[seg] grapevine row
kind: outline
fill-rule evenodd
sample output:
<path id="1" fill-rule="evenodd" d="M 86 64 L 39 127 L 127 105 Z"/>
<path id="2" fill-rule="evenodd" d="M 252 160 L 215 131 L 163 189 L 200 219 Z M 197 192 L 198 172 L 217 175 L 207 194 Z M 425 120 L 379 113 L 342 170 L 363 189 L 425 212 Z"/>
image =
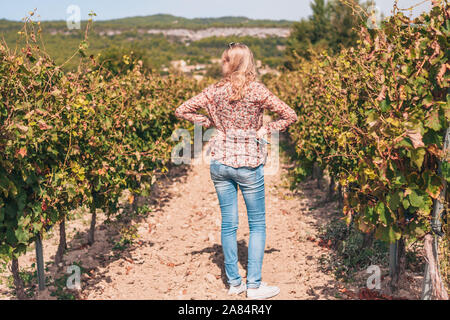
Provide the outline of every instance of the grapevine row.
<path id="1" fill-rule="evenodd" d="M 170 137 L 178 122 L 174 115 L 174 108 L 202 88 L 195 80 L 176 76 L 161 77 L 144 71 L 141 62 L 125 74 L 113 76 L 92 57 L 86 57 L 87 41 L 81 43 L 79 53 L 82 57 L 77 72 L 64 72 L 44 51 L 37 32 L 32 31 L 38 26 L 28 18 L 22 31 L 26 41 L 23 48 L 12 50 L 4 42 L 0 44 L 0 259 L 6 261 L 13 260 L 13 267 L 17 267 L 17 258 L 43 233 L 58 223 L 63 227 L 70 211 L 82 205 L 89 206 L 93 215 L 89 243 L 94 242 L 95 216 L 97 208 L 101 208 L 111 217 L 117 213 L 117 202 L 123 190 L 130 189 L 134 194 L 150 190 L 157 171 L 166 170 L 170 159 L 172 143 Z M 60 259 L 65 245 L 57 252 Z M 129 63 L 128 57 L 124 57 L 124 63 Z"/>
<path id="2" fill-rule="evenodd" d="M 290 128 L 290 134 L 296 147 L 297 166 L 295 170 L 298 178 L 302 179 L 310 175 L 315 163 L 328 172 L 343 190 L 343 212 L 348 222 L 354 222 L 364 233 L 374 233 L 376 237 L 390 243 L 400 240 L 411 241 L 422 238 L 431 231 L 432 210 L 437 201 L 444 204 L 444 210 L 438 213 L 437 219 L 443 218 L 450 199 L 448 190 L 444 192 L 446 183 L 450 182 L 450 161 L 449 150 L 444 150 L 444 140 L 450 122 L 449 59 L 450 10 L 447 1 L 433 1 L 432 10 L 412 20 L 398 10 L 378 29 L 361 28 L 357 46 L 342 50 L 337 56 L 330 56 L 326 53 L 312 54 L 311 60 L 298 59 L 297 69 L 271 81 L 269 85 L 278 95 L 295 108 L 299 118 L 298 123 Z"/>

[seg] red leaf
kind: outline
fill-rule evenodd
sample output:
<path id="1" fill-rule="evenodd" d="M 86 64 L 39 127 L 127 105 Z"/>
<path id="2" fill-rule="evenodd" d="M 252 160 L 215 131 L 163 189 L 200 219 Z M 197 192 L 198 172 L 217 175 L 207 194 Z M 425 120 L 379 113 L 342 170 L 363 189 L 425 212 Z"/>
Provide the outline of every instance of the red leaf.
<path id="1" fill-rule="evenodd" d="M 131 259 L 126 257 L 124 257 L 124 260 L 128 262 L 133 264 L 135 262 Z"/>
<path id="2" fill-rule="evenodd" d="M 341 288 L 343 289 L 339 289 L 340 292 L 347 295 L 348 296 L 353 299 L 357 299 L 359 297 L 351 290 L 349 290 L 345 288 Z"/>
<path id="3" fill-rule="evenodd" d="M 369 288 L 361 288 L 358 293 L 359 299 L 364 300 L 392 300 L 393 298 L 394 297 L 382 294 L 381 295 L 378 291 L 367 289 Z"/>
<path id="4" fill-rule="evenodd" d="M 21 147 L 17 153 L 19 155 L 23 158 L 27 155 L 27 149 L 24 147 L 22 147 L 22 149 Z"/>
<path id="5" fill-rule="evenodd" d="M 46 211 L 47 209 L 47 205 L 44 199 L 41 205 L 41 209 L 42 211 Z"/>
<path id="6" fill-rule="evenodd" d="M 126 275 L 130 274 L 128 273 L 134 268 L 132 266 L 127 266 L 126 269 Z"/>

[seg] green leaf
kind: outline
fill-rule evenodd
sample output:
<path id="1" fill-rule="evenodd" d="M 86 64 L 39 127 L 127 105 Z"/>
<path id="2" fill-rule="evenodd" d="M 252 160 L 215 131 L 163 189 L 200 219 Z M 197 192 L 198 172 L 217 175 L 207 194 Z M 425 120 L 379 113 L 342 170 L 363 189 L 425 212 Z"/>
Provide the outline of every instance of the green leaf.
<path id="1" fill-rule="evenodd" d="M 420 149 L 415 149 L 411 150 L 411 159 L 418 169 L 421 169 L 424 159 L 425 154 L 426 152 L 424 148 L 418 148 Z"/>
<path id="2" fill-rule="evenodd" d="M 444 109 L 445 117 L 447 121 L 450 121 L 450 107 L 448 107 L 448 103 L 447 101 L 447 105 Z"/>
<path id="3" fill-rule="evenodd" d="M 41 215 L 42 211 L 41 203 L 39 202 L 35 202 L 35 203 L 31 205 L 31 208 L 34 214 L 37 216 Z"/>
<path id="4" fill-rule="evenodd" d="M 389 208 L 393 211 L 397 210 L 399 207 L 401 203 L 401 199 L 400 192 L 394 192 L 390 194 L 385 198 L 387 199 Z"/>
<path id="5" fill-rule="evenodd" d="M 22 212 L 26 205 L 26 196 L 25 192 L 20 192 L 16 199 L 17 199 L 18 211 L 21 212 Z"/>
<path id="6" fill-rule="evenodd" d="M 436 199 L 438 197 L 442 187 L 442 180 L 435 174 L 428 170 L 423 173 L 423 175 L 425 182 L 426 191 L 432 198 Z"/>
<path id="7" fill-rule="evenodd" d="M 424 123 L 425 125 L 426 126 L 436 131 L 440 131 L 442 127 L 440 122 L 438 110 L 433 110 L 429 116 L 426 119 Z"/>
<path id="8" fill-rule="evenodd" d="M 408 197 L 412 206 L 419 208 L 423 208 L 425 204 L 425 196 L 421 195 L 420 195 L 415 191 L 417 190 L 412 190 L 411 194 L 408 195 Z"/>
<path id="9" fill-rule="evenodd" d="M 380 108 L 382 112 L 386 112 L 390 110 L 391 109 L 390 106 L 390 101 L 389 103 L 386 99 L 382 101 L 380 105 Z"/>
<path id="10" fill-rule="evenodd" d="M 410 203 L 408 199 L 409 198 L 403 198 L 402 200 L 402 204 L 404 209 L 408 209 L 410 207 Z"/>
<path id="11" fill-rule="evenodd" d="M 373 207 L 371 207 L 367 206 L 366 208 L 365 206 L 364 214 L 368 221 L 370 221 L 372 223 L 376 223 L 378 217 L 377 216 Z"/>
<path id="12" fill-rule="evenodd" d="M 6 239 L 9 245 L 15 245 L 17 243 L 17 239 L 15 234 L 12 228 L 7 228 L 6 233 Z"/>
<path id="13" fill-rule="evenodd" d="M 424 106 L 429 106 L 433 104 L 433 97 L 430 92 L 422 101 Z"/>
<path id="14" fill-rule="evenodd" d="M 37 231 L 41 231 L 43 226 L 42 222 L 34 222 L 32 225 L 35 232 Z"/>
<path id="15" fill-rule="evenodd" d="M 406 226 L 410 234 L 413 234 L 415 238 L 419 238 L 425 235 L 425 227 L 422 223 L 418 223 L 415 221 Z"/>
<path id="16" fill-rule="evenodd" d="M 18 229 L 15 231 L 15 235 L 18 241 L 22 243 L 26 243 L 30 238 L 29 234 L 22 229 Z"/>
<path id="17" fill-rule="evenodd" d="M 442 176 L 447 182 L 448 183 L 450 183 L 450 162 L 444 161 L 443 160 L 441 168 Z"/>
<path id="18" fill-rule="evenodd" d="M 386 227 L 381 225 L 380 224 L 377 228 L 375 235 L 376 237 L 377 238 L 385 242 L 392 243 L 400 239 L 402 234 L 398 227 L 394 225 L 394 226 L 391 225 Z"/>
<path id="19" fill-rule="evenodd" d="M 12 219 L 16 218 L 17 212 L 17 206 L 16 208 L 15 204 L 9 203 L 5 205 L 5 211 L 8 218 L 12 220 Z"/>
<path id="20" fill-rule="evenodd" d="M 385 206 L 383 202 L 379 202 L 376 207 L 376 210 L 379 216 L 380 221 L 385 225 L 387 225 L 391 223 L 392 222 L 392 218 L 389 211 Z"/>
<path id="21" fill-rule="evenodd" d="M 373 111 L 369 113 L 367 118 L 366 121 L 370 128 L 371 127 L 379 120 L 379 115 L 374 111 Z"/>
<path id="22" fill-rule="evenodd" d="M 11 181 L 9 181 L 9 195 L 12 196 L 16 196 L 18 192 L 16 185 Z"/>
<path id="23" fill-rule="evenodd" d="M 0 192 L 4 192 L 3 193 L 6 199 L 8 197 L 9 185 L 9 180 L 7 180 L 3 175 L 0 179 Z"/>

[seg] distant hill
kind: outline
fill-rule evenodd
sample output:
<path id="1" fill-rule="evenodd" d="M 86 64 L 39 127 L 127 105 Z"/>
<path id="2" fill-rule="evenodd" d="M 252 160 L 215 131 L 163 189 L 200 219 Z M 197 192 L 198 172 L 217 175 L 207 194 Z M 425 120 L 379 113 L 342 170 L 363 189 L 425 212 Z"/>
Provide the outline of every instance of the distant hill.
<path id="1" fill-rule="evenodd" d="M 293 22 L 285 20 L 255 20 L 244 17 L 231 17 L 209 18 L 197 18 L 191 19 L 169 15 L 161 14 L 142 17 L 133 17 L 101 22 L 98 24 L 119 26 L 119 25 L 139 27 L 142 28 L 175 28 L 198 29 L 202 29 L 212 27 L 290 27 Z"/>
<path id="2" fill-rule="evenodd" d="M 173 29 L 178 28 L 195 30 L 216 27 L 247 27 L 288 28 L 292 25 L 293 21 L 283 20 L 257 20 L 244 17 L 233 17 L 207 18 L 197 18 L 191 19 L 165 14 L 155 14 L 157 15 L 131 17 L 111 20 L 95 21 L 95 28 L 99 30 L 104 29 L 124 30 L 143 29 Z M 0 19 L 0 31 L 7 31 L 20 28 L 21 22 Z M 42 21 L 43 29 L 57 29 L 66 28 L 66 21 Z M 83 26 L 87 21 L 82 21 Z"/>
<path id="3" fill-rule="evenodd" d="M 202 18 L 190 19 L 163 14 L 149 16 L 133 17 L 104 21 L 95 21 L 89 35 L 89 48 L 86 53 L 95 56 L 101 53 L 102 59 L 107 59 L 113 68 L 118 68 L 124 55 L 131 55 L 142 60 L 147 68 L 165 73 L 172 61 L 184 60 L 191 65 L 205 65 L 204 72 L 214 73 L 211 60 L 218 60 L 229 42 L 241 42 L 250 46 L 256 56 L 264 65 L 274 68 L 282 65 L 287 38 L 290 32 L 292 21 L 256 20 L 240 17 Z M 66 62 L 77 51 L 84 36 L 86 21 L 82 21 L 80 30 L 70 30 L 67 26 L 66 21 L 41 21 L 42 37 L 47 51 L 57 64 L 64 64 L 65 70 L 71 70 L 77 66 L 77 58 Z M 23 22 L 1 19 L 0 24 L 0 44 L 4 39 L 9 48 L 24 46 L 25 38 L 17 33 L 23 28 Z"/>

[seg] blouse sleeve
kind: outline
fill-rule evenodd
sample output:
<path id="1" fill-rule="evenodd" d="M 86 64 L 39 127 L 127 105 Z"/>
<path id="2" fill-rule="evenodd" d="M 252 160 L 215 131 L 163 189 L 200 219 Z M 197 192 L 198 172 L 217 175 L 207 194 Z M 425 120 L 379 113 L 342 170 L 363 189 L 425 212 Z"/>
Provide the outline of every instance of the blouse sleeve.
<path id="1" fill-rule="evenodd" d="M 261 84 L 260 87 L 261 103 L 264 108 L 276 113 L 281 117 L 278 119 L 269 123 L 264 126 L 269 133 L 275 131 L 285 131 L 288 126 L 296 122 L 298 118 L 294 110 L 290 107 L 284 102 L 272 93 L 265 85 Z"/>
<path id="2" fill-rule="evenodd" d="M 207 128 L 213 125 L 212 121 L 206 116 L 196 112 L 202 108 L 206 109 L 206 107 L 210 102 L 206 92 L 208 90 L 206 89 L 199 94 L 186 101 L 175 110 L 175 116 L 180 119 L 184 119 L 189 121 L 195 123 L 199 124 L 206 128 Z"/>

